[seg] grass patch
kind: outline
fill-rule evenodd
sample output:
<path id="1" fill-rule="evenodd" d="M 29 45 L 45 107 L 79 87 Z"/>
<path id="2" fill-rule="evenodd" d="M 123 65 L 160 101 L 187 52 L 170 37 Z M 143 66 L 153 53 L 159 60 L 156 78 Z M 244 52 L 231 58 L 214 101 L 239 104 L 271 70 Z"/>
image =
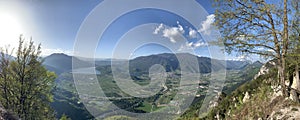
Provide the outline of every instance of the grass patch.
<path id="1" fill-rule="evenodd" d="M 148 113 L 158 110 L 159 109 L 163 107 L 158 107 L 155 105 L 150 104 L 152 103 L 147 102 L 143 102 L 143 104 L 139 107 L 135 109 L 140 110 L 142 110 Z"/>
<path id="2" fill-rule="evenodd" d="M 106 120 L 136 120 L 134 118 L 126 116 L 118 115 L 120 116 L 113 116 L 103 119 Z"/>

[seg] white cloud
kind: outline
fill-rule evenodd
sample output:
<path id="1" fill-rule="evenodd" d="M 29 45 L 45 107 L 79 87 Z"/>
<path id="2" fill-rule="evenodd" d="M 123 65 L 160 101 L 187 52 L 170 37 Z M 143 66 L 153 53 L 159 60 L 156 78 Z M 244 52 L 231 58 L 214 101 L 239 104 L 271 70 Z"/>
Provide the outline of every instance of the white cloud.
<path id="1" fill-rule="evenodd" d="M 69 50 L 55 49 L 50 49 L 46 48 L 41 50 L 42 51 L 41 55 L 43 56 L 47 56 L 52 54 L 55 53 L 63 53 L 68 55 L 72 55 L 73 52 Z"/>
<path id="2" fill-rule="evenodd" d="M 185 32 L 184 28 L 183 28 L 181 24 L 180 26 L 180 24 L 177 20 L 177 27 L 175 27 L 167 28 L 164 24 L 160 24 L 158 27 L 157 26 L 153 32 L 153 34 L 160 34 L 158 33 L 162 32 L 162 36 L 169 39 L 172 43 L 176 43 L 176 42 L 184 39 L 183 35 Z"/>
<path id="3" fill-rule="evenodd" d="M 196 43 L 192 42 L 186 42 L 186 44 L 179 46 L 181 47 L 177 50 L 180 52 L 191 50 L 197 49 L 197 48 L 201 47 L 208 46 L 208 44 L 199 40 L 200 41 L 194 42 Z"/>
<path id="4" fill-rule="evenodd" d="M 163 31 L 163 37 L 165 37 L 169 39 L 172 43 L 176 43 L 177 41 L 182 40 L 184 39 L 182 35 L 183 35 L 185 31 L 184 31 L 183 27 L 178 23 L 180 22 L 177 22 L 178 26 L 177 27 L 165 28 Z"/>
<path id="5" fill-rule="evenodd" d="M 192 47 L 193 46 L 193 42 L 191 42 L 187 44 L 187 46 Z"/>
<path id="6" fill-rule="evenodd" d="M 177 21 L 177 27 L 175 27 L 167 28 L 166 25 L 162 24 L 161 24 L 154 29 L 153 34 L 159 34 L 161 32 L 163 37 L 167 38 L 173 43 L 175 43 L 181 40 L 184 40 L 184 35 L 185 31 L 182 25 Z M 181 52 L 186 51 L 197 49 L 197 48 L 202 47 L 208 46 L 209 45 L 201 40 L 196 41 L 198 42 L 185 42 L 185 44 L 181 45 L 177 51 Z M 188 37 L 191 38 L 197 38 L 197 30 L 191 29 L 193 28 L 189 28 Z M 183 42 L 178 42 L 181 43 Z"/>
<path id="7" fill-rule="evenodd" d="M 247 57 L 249 56 L 244 55 L 240 55 L 240 56 L 230 59 L 227 60 L 236 61 L 245 61 L 250 58 Z"/>
<path id="8" fill-rule="evenodd" d="M 201 25 L 201 29 L 198 30 L 198 32 L 202 32 L 207 35 L 209 35 L 211 33 L 212 25 L 212 24 L 215 20 L 215 16 L 216 15 L 212 14 L 208 16 L 207 16 L 205 21 L 203 21 Z"/>
<path id="9" fill-rule="evenodd" d="M 242 56 L 238 56 L 237 59 L 237 60 L 244 61 L 248 58 L 247 57 L 246 55 L 240 55 Z"/>
<path id="10" fill-rule="evenodd" d="M 153 33 L 154 34 L 158 34 L 164 27 L 165 26 L 161 23 L 158 27 L 157 26 Z"/>
<path id="11" fill-rule="evenodd" d="M 199 41 L 195 43 L 194 46 L 194 47 L 198 48 L 199 47 L 208 46 L 208 44 L 204 42 Z"/>
<path id="12" fill-rule="evenodd" d="M 197 36 L 197 31 L 191 28 L 189 30 L 189 37 L 192 38 L 196 38 Z"/>
<path id="13" fill-rule="evenodd" d="M 256 50 L 260 51 L 271 52 L 271 53 L 275 51 L 273 50 L 268 48 L 260 47 L 255 47 Z"/>
<path id="14" fill-rule="evenodd" d="M 186 42 L 186 44 L 180 46 L 180 48 L 176 51 L 183 52 L 187 52 L 191 50 L 195 50 L 194 49 L 192 46 L 193 43 L 192 42 L 190 43 Z"/>

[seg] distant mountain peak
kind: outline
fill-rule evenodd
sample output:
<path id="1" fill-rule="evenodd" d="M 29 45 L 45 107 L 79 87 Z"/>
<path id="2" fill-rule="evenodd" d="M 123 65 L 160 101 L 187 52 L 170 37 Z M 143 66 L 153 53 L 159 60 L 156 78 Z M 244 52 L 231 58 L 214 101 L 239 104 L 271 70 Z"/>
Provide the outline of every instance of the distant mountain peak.
<path id="1" fill-rule="evenodd" d="M 256 61 L 251 64 L 258 64 L 262 65 L 265 64 L 259 61 Z"/>
<path id="2" fill-rule="evenodd" d="M 63 53 L 54 53 L 46 57 L 55 56 L 65 56 L 72 57 L 68 55 Z"/>

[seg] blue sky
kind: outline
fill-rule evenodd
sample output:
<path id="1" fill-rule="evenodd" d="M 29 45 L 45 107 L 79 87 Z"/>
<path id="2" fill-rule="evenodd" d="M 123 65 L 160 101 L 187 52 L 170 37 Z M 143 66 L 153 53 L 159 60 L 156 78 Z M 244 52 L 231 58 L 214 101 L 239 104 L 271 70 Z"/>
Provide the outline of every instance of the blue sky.
<path id="1" fill-rule="evenodd" d="M 213 18 L 214 8 L 213 10 L 211 0 L 197 0 L 198 4 L 203 6 L 206 11 L 208 12 L 206 16 L 200 16 L 202 20 L 200 21 L 198 26 L 194 26 L 187 20 L 186 20 L 181 16 L 165 10 L 148 8 L 132 11 L 124 14 L 110 24 L 99 40 L 98 46 L 95 50 L 95 57 L 100 58 L 109 58 L 113 57 L 122 59 L 133 58 L 142 55 L 146 55 L 167 52 L 193 52 L 197 55 L 211 57 L 211 53 L 218 54 L 224 54 L 218 52 L 218 47 L 208 46 L 208 41 L 203 39 L 202 35 L 207 33 L 210 26 L 208 25 Z M 2 47 L 7 44 L 11 44 L 11 47 L 18 45 L 17 44 L 19 34 L 23 34 L 26 39 L 32 37 L 35 42 L 42 44 L 43 51 L 43 55 L 48 55 L 52 53 L 61 53 L 72 54 L 76 37 L 81 25 L 86 18 L 96 6 L 103 3 L 101 0 L 22 0 L 6 1 L 2 0 L 0 3 L 0 25 L 5 27 L 0 28 L 0 41 Z M 190 11 L 190 15 L 199 16 L 197 11 L 188 8 L 188 5 L 179 6 L 175 3 L 170 3 L 168 7 L 171 7 Z M 244 57 L 242 56 L 226 55 L 227 59 L 240 59 Z M 117 5 L 113 4 L 111 5 L 103 6 L 108 8 Z M 115 13 L 113 11 L 107 11 L 107 15 Z M 133 4 L 129 3 L 125 5 L 129 7 L 134 6 Z M 156 44 L 152 41 L 162 42 L 162 44 Z M 101 24 L 101 19 L 94 25 Z"/>

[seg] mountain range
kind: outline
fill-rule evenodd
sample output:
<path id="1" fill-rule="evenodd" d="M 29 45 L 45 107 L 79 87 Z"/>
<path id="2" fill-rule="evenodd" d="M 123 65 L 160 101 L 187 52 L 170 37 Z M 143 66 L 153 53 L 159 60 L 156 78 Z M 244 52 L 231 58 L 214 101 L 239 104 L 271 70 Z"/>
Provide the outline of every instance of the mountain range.
<path id="1" fill-rule="evenodd" d="M 217 71 L 222 69 L 231 70 L 239 70 L 244 68 L 251 63 L 248 61 L 221 60 L 213 59 L 206 57 L 200 57 L 187 53 L 179 53 L 175 54 L 169 53 L 158 54 L 138 57 L 130 60 L 128 60 L 129 66 L 130 71 L 139 72 L 147 72 L 152 65 L 159 64 L 163 66 L 167 72 L 178 70 L 180 70 L 180 61 L 176 58 L 187 60 L 188 66 L 188 70 L 192 71 L 197 69 L 198 66 L 200 73 L 209 73 L 212 71 Z M 112 61 L 111 59 L 101 59 L 103 60 L 96 59 L 94 63 L 90 60 L 77 58 L 75 57 L 60 53 L 56 53 L 48 56 L 44 58 L 43 64 L 48 70 L 56 72 L 58 74 L 65 72 L 70 72 L 72 69 L 72 57 L 75 64 L 80 67 L 90 66 L 95 63 L 96 67 L 106 66 L 110 66 Z M 118 65 L 121 67 L 128 61 L 124 60 L 113 60 L 114 65 Z M 189 60 L 189 58 L 193 59 L 196 58 L 196 60 Z M 187 66 L 186 64 L 181 66 Z"/>
<path id="2" fill-rule="evenodd" d="M 115 91 L 114 85 L 115 83 L 110 81 L 111 69 L 111 65 L 113 61 L 113 66 L 120 67 L 124 67 L 129 62 L 129 70 L 132 78 L 138 82 L 146 82 L 140 79 L 144 78 L 144 74 L 147 74 L 150 67 L 156 64 L 159 64 L 163 66 L 167 72 L 174 72 L 176 73 L 181 70 L 181 67 L 188 67 L 187 70 L 194 71 L 198 68 L 200 73 L 211 73 L 209 72 L 225 69 L 229 71 L 240 71 L 236 74 L 242 75 L 247 74 L 254 69 L 259 68 L 263 64 L 259 62 L 250 63 L 249 61 L 243 61 L 221 60 L 213 59 L 206 57 L 199 57 L 191 54 L 185 53 L 179 53 L 175 54 L 167 53 L 144 56 L 139 57 L 129 60 L 105 59 L 95 59 L 79 58 L 71 56 L 64 54 L 60 54 L 56 53 L 43 58 L 43 64 L 48 70 L 53 71 L 57 74 L 56 84 L 58 85 L 54 91 L 54 101 L 51 106 L 58 112 L 58 119 L 62 114 L 66 114 L 73 119 L 86 119 L 91 117 L 86 110 L 82 104 L 76 104 L 79 100 L 74 84 L 71 72 L 75 72 L 72 69 L 72 64 L 75 64 L 79 67 L 89 67 L 94 64 L 97 71 L 100 71 L 101 75 L 97 77 L 101 77 L 103 81 L 102 85 L 103 84 L 109 88 L 107 92 L 111 94 L 118 94 L 121 92 Z M 231 84 L 242 84 L 244 81 L 235 80 L 239 82 Z M 226 86 L 227 91 L 233 90 L 235 87 L 233 88 Z M 182 65 L 187 63 L 180 63 L 186 60 L 188 65 Z M 77 70 L 78 70 L 77 68 L 73 68 Z"/>

